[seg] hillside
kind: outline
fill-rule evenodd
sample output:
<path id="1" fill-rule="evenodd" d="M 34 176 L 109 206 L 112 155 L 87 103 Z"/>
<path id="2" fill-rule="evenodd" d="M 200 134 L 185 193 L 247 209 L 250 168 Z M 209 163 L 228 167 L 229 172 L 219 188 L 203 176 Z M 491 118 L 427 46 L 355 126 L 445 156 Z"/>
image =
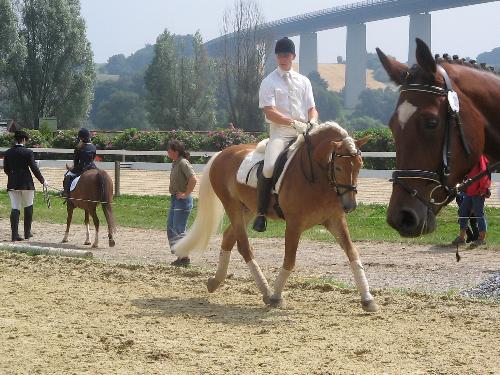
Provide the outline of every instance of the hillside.
<path id="1" fill-rule="evenodd" d="M 336 91 L 338 92 L 342 90 L 345 84 L 345 64 L 329 63 L 320 63 L 318 67 L 319 72 L 320 76 L 328 82 L 329 86 L 329 90 Z M 384 89 L 387 85 L 384 83 L 377 81 L 373 78 L 373 70 L 367 69 L 366 76 L 367 74 L 367 88 L 372 89 Z M 294 69 L 297 70 L 299 69 L 299 65 L 294 63 Z"/>

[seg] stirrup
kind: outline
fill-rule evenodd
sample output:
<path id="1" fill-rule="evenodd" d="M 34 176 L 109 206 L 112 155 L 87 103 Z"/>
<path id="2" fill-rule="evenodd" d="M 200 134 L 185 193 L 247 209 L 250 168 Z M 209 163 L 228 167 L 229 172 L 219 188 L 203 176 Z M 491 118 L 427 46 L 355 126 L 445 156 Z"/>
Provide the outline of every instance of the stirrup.
<path id="1" fill-rule="evenodd" d="M 266 216 L 263 214 L 258 214 L 258 215 L 255 219 L 253 225 L 253 230 L 257 231 L 258 232 L 265 232 L 267 228 L 267 223 Z"/>

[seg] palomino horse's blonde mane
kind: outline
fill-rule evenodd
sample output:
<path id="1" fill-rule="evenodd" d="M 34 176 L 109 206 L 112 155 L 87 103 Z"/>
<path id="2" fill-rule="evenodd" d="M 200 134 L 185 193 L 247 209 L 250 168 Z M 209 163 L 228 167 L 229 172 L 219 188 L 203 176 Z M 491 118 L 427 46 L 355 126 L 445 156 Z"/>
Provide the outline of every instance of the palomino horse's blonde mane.
<path id="1" fill-rule="evenodd" d="M 328 129 L 332 129 L 336 130 L 339 136 L 338 141 L 344 141 L 348 150 L 352 154 L 356 154 L 357 150 L 354 139 L 349 136 L 346 130 L 337 123 L 333 121 L 327 121 L 313 128 L 310 134 L 310 136 Z M 292 152 L 301 145 L 304 141 L 304 137 L 298 137 L 296 142 L 290 146 L 290 152 Z"/>

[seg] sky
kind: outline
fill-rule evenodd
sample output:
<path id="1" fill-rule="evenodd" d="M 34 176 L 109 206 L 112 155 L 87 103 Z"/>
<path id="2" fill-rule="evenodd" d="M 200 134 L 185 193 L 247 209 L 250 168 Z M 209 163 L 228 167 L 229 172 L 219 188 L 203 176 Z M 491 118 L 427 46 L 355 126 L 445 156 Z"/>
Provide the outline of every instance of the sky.
<path id="1" fill-rule="evenodd" d="M 96 62 L 103 63 L 110 57 L 117 54 L 129 55 L 148 44 L 154 44 L 157 37 L 166 29 L 175 34 L 192 34 L 199 30 L 205 42 L 221 35 L 223 13 L 234 4 L 233 0 L 81 0 L 81 13 L 87 24 L 87 36 L 92 45 Z M 432 53 L 441 53 L 457 54 L 461 57 L 475 58 L 478 54 L 500 46 L 500 0 L 490 3 L 432 12 Z M 367 52 L 375 52 L 376 47 L 402 61 L 407 61 L 408 53 L 408 33 L 409 17 L 402 17 L 393 19 L 367 23 Z M 352 0 L 257 0 L 266 21 L 272 21 L 305 13 L 356 2 Z M 345 57 L 346 28 L 318 32 L 318 58 L 320 63 L 336 62 L 337 55 Z M 298 45 L 300 39 L 294 38 Z"/>

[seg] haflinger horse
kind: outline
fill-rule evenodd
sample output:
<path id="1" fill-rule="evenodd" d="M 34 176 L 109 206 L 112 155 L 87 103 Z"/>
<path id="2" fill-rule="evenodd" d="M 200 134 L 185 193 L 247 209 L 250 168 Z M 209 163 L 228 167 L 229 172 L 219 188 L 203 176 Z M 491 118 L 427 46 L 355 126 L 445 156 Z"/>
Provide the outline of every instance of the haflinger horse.
<path id="1" fill-rule="evenodd" d="M 493 164 L 500 159 L 500 78 L 492 72 L 454 56 L 453 59 L 433 57 L 429 48 L 422 40 L 417 39 L 416 56 L 417 64 L 411 68 L 387 56 L 377 47 L 379 59 L 393 82 L 401 87 L 396 109 L 389 122 L 396 146 L 396 170 L 393 174 L 393 188 L 387 214 L 387 222 L 404 237 L 414 237 L 433 232 L 436 227 L 436 214 L 454 198 L 467 173 L 478 161 L 481 155 L 485 154 Z"/>
<path id="2" fill-rule="evenodd" d="M 99 169 L 91 169 L 84 172 L 81 176 L 76 186 L 67 199 L 67 225 L 64 237 L 62 241 L 64 243 L 68 242 L 68 237 L 74 209 L 79 208 L 83 209 L 85 213 L 86 236 L 85 245 L 90 245 L 89 215 L 92 217 L 95 228 L 95 238 L 92 247 L 97 249 L 99 242 L 99 219 L 96 212 L 97 204 L 101 204 L 108 226 L 108 231 L 109 247 L 115 246 L 115 242 L 113 236 L 115 229 L 115 224 L 112 210 L 113 192 L 113 182 L 109 175 L 106 171 Z"/>
<path id="3" fill-rule="evenodd" d="M 302 233 L 309 228 L 319 224 L 332 233 L 348 257 L 358 291 L 361 295 L 362 308 L 366 311 L 373 312 L 379 309 L 370 291 L 364 270 L 357 250 L 351 241 L 345 215 L 356 208 L 357 177 L 362 164 L 359 148 L 368 141 L 368 137 L 355 141 L 337 124 L 332 122 L 320 125 L 310 132 L 310 153 L 305 145 L 299 147 L 285 172 L 279 192 L 278 200 L 286 222 L 285 237 L 285 252 L 283 264 L 275 282 L 273 292 L 255 259 L 247 235 L 247 224 L 256 215 L 257 198 L 256 189 L 237 181 L 237 172 L 246 155 L 256 148 L 256 144 L 242 144 L 229 147 L 212 157 L 207 164 L 200 182 L 198 208 L 196 219 L 184 238 L 173 247 L 178 257 L 184 257 L 195 251 L 202 251 L 206 249 L 210 236 L 216 233 L 225 211 L 229 217 L 230 223 L 223 235 L 218 267 L 214 277 L 209 279 L 207 285 L 209 292 L 213 292 L 225 281 L 232 248 L 235 244 L 254 278 L 266 304 L 275 307 L 281 306 L 283 302 L 282 292 L 288 278 L 295 266 L 298 243 Z M 272 207 L 277 202 L 273 196 L 266 216 L 271 219 L 279 219 Z"/>

